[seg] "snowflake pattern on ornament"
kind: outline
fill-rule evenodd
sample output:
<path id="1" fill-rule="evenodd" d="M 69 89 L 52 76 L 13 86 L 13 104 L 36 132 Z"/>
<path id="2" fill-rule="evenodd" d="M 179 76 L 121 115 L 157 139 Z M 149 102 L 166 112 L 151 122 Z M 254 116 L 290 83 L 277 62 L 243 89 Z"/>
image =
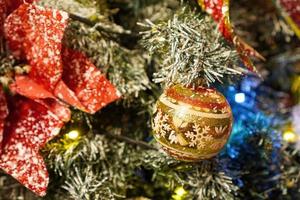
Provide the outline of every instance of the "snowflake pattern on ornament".
<path id="1" fill-rule="evenodd" d="M 215 133 L 214 136 L 217 137 L 222 137 L 224 135 L 226 128 L 227 130 L 227 125 L 225 126 L 221 126 L 217 127 L 216 125 L 215 129 Z"/>
<path id="2" fill-rule="evenodd" d="M 229 109 L 226 107 L 225 107 L 221 109 L 221 113 L 225 114 L 223 113 L 229 113 Z"/>
<path id="3" fill-rule="evenodd" d="M 168 138 L 171 144 L 178 144 L 178 142 L 179 142 L 176 134 L 175 131 L 172 131 L 169 135 L 169 137 Z"/>
<path id="4" fill-rule="evenodd" d="M 153 128 L 155 132 L 156 132 L 158 137 L 162 137 L 165 138 L 167 133 L 172 132 L 176 133 L 172 130 L 172 129 L 169 123 L 169 116 L 167 114 L 163 114 L 163 113 L 160 109 L 155 116 L 153 122 Z"/>
<path id="5" fill-rule="evenodd" d="M 156 134 L 158 138 L 162 137 L 170 142 L 170 144 L 179 144 L 183 146 L 187 145 L 192 148 L 203 149 L 207 148 L 207 142 L 218 143 L 211 147 L 212 149 L 216 149 L 223 145 L 223 142 L 219 143 L 216 142 L 216 139 L 224 136 L 228 127 L 227 125 L 223 126 L 218 126 L 212 127 L 208 125 L 201 126 L 195 123 L 192 124 L 192 130 L 185 131 L 183 135 L 187 138 L 186 139 L 181 137 L 179 132 L 174 130 L 170 124 L 170 117 L 166 114 L 159 109 L 154 117 L 153 124 L 153 129 Z M 189 125 L 185 123 L 185 128 Z M 179 142 L 184 141 L 185 142 Z"/>
<path id="6" fill-rule="evenodd" d="M 190 139 L 189 143 L 189 147 L 197 147 L 197 149 L 201 149 L 206 147 L 207 141 L 209 141 L 213 140 L 213 138 L 212 136 L 208 134 L 210 130 L 210 126 L 205 126 L 202 128 L 197 124 L 193 124 L 192 128 L 193 130 L 194 131 L 189 131 L 185 132 L 185 136 Z"/>

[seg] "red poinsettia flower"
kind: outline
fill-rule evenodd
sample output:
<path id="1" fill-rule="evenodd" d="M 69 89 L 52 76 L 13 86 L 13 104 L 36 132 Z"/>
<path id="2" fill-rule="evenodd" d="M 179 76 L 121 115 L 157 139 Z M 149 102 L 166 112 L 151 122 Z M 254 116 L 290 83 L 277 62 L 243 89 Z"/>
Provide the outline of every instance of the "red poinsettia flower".
<path id="1" fill-rule="evenodd" d="M 21 96 L 8 97 L 8 107 L 6 103 L 6 98 L 1 88 L 0 97 L 0 101 L 1 105 L 0 110 L 0 120 L 1 125 L 0 134 L 3 138 L 0 150 L 0 168 L 15 178 L 25 186 L 39 195 L 42 196 L 46 194 L 46 190 L 49 180 L 48 173 L 42 157 L 39 153 L 39 149 L 55 136 L 59 133 L 59 131 L 64 124 L 64 121 L 58 116 L 64 116 L 70 119 L 70 110 L 66 107 L 55 103 L 56 109 L 50 109 L 46 106 L 35 101 Z"/>
<path id="2" fill-rule="evenodd" d="M 121 97 L 116 89 L 83 53 L 64 47 L 62 43 L 64 32 L 68 22 L 68 14 L 59 10 L 47 9 L 26 3 L 21 5 L 5 19 L 4 30 L 7 43 L 13 55 L 18 59 L 25 61 L 30 67 L 30 72 L 26 75 L 16 75 L 15 82 L 10 85 L 10 89 L 19 95 L 7 98 L 8 106 L 6 104 L 6 98 L 2 90 L 0 93 L 0 167 L 9 174 L 16 178 L 20 182 L 39 195 L 45 195 L 48 182 L 48 174 L 43 160 L 38 151 L 44 144 L 55 136 L 66 121 L 70 120 L 70 111 L 67 105 L 68 104 L 89 113 L 94 113 L 109 103 Z"/>
<path id="3" fill-rule="evenodd" d="M 68 14 L 60 11 L 41 8 L 30 4 L 23 4 L 6 19 L 5 28 L 5 32 L 8 44 L 13 54 L 20 59 L 26 59 L 31 67 L 30 73 L 26 76 L 16 77 L 15 87 L 17 92 L 30 98 L 48 98 L 56 97 L 67 103 L 92 114 L 107 104 L 119 97 L 116 89 L 105 77 L 88 59 L 85 55 L 77 51 L 62 47 L 62 40 L 68 19 Z M 39 85 L 39 93 L 35 92 L 35 87 L 26 87 L 30 84 Z M 44 97 L 40 94 L 46 95 Z"/>

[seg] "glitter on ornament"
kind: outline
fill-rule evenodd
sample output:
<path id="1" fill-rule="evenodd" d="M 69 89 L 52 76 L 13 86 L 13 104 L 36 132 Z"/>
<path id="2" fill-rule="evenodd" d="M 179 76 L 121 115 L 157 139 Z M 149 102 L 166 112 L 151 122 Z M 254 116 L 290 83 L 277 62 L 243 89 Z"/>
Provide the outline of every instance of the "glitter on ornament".
<path id="1" fill-rule="evenodd" d="M 162 94 L 157 102 L 152 125 L 154 137 L 161 145 L 164 150 L 173 157 L 179 160 L 188 161 L 196 161 L 216 156 L 226 143 L 231 131 L 233 118 L 230 107 L 225 98 L 222 94 L 215 90 L 201 87 L 194 89 L 182 86 L 183 85 L 176 85 L 169 88 Z"/>

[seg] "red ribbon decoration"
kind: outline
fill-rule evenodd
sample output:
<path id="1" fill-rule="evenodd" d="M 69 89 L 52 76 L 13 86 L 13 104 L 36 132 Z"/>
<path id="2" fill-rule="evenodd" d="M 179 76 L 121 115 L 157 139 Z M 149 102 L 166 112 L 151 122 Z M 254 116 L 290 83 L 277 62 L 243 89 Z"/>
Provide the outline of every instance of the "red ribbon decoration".
<path id="1" fill-rule="evenodd" d="M 199 5 L 209 14 L 211 15 L 214 20 L 218 23 L 219 29 L 222 34 L 226 40 L 232 43 L 236 48 L 239 54 L 241 59 L 246 67 L 251 71 L 255 71 L 256 73 L 256 69 L 249 57 L 252 56 L 256 57 L 262 60 L 264 60 L 264 58 L 254 49 L 235 34 L 233 28 L 232 28 L 229 16 L 229 1 L 231 0 L 198 0 Z"/>
<path id="2" fill-rule="evenodd" d="M 15 178 L 25 186 L 37 194 L 41 196 L 45 195 L 49 179 L 45 164 L 38 152 L 40 148 L 57 134 L 65 122 L 69 121 L 70 117 L 70 111 L 67 105 L 68 104 L 89 113 L 94 113 L 120 97 L 117 90 L 93 64 L 85 55 L 80 52 L 67 48 L 62 45 L 62 41 L 65 29 L 68 23 L 68 13 L 56 10 L 47 9 L 26 3 L 21 5 L 5 19 L 4 31 L 8 46 L 15 57 L 28 63 L 31 69 L 27 75 L 16 75 L 14 83 L 10 85 L 10 89 L 19 94 L 13 97 L 8 97 L 8 107 L 6 103 L 6 97 L 1 89 L 0 96 L 0 167 Z"/>
<path id="3" fill-rule="evenodd" d="M 1 124 L 4 124 L 2 131 L 3 131 L 3 138 L 0 159 L 0 168 L 18 180 L 22 184 L 42 197 L 46 194 L 46 190 L 49 180 L 48 173 L 42 157 L 39 153 L 39 149 L 45 145 L 50 140 L 59 133 L 59 131 L 64 124 L 63 121 L 46 107 L 39 103 L 24 97 L 17 96 L 19 97 L 12 97 L 9 101 L 9 114 L 4 120 L 3 117 L 5 112 L 1 112 Z M 6 98 L 1 90 L 0 100 L 1 98 L 1 110 L 6 107 L 3 101 Z M 67 114 L 69 110 L 65 107 L 62 107 Z"/>

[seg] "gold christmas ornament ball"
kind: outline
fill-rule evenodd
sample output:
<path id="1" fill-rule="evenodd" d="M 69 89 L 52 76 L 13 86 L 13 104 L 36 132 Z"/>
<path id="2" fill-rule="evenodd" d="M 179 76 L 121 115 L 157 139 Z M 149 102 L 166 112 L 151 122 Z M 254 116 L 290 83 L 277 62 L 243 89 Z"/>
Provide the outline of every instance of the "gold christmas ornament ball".
<path id="1" fill-rule="evenodd" d="M 160 97 L 156 104 L 152 125 L 154 138 L 159 142 L 164 150 L 171 156 L 179 160 L 191 162 L 210 158 L 218 154 L 227 142 L 231 132 L 233 122 L 232 111 L 226 99 L 221 93 L 214 89 L 202 87 L 195 88 L 185 87 L 181 85 L 175 85 L 165 90 L 165 91 Z"/>

